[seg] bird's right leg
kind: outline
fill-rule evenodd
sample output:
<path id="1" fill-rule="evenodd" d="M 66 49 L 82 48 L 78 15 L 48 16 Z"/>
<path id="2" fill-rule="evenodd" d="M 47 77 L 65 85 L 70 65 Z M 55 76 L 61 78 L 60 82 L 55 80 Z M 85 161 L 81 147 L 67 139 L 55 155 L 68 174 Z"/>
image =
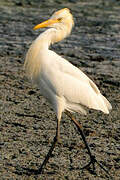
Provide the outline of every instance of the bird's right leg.
<path id="1" fill-rule="evenodd" d="M 57 122 L 56 134 L 56 138 L 58 143 L 61 143 L 60 134 L 60 119 L 58 119 Z"/>
<path id="2" fill-rule="evenodd" d="M 60 119 L 57 119 L 57 123 L 56 134 L 54 138 L 51 146 L 48 152 L 48 153 L 45 158 L 41 166 L 38 171 L 40 174 L 42 173 L 43 169 L 46 165 L 49 160 L 49 158 L 50 158 L 55 147 L 57 142 L 61 143 L 59 142 L 61 142 L 60 139 Z"/>
<path id="3" fill-rule="evenodd" d="M 57 140 L 56 135 L 54 138 L 51 146 L 48 153 L 45 158 L 41 166 L 38 171 L 39 171 L 40 175 L 42 173 L 43 169 L 46 165 L 49 160 L 49 159 L 51 156 L 57 142 Z"/>

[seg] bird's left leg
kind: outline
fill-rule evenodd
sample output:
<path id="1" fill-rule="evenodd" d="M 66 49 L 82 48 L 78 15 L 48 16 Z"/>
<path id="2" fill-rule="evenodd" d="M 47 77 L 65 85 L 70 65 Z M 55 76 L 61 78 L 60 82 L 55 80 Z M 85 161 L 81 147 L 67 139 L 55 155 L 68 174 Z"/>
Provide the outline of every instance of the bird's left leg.
<path id="1" fill-rule="evenodd" d="M 81 135 L 82 139 L 83 140 L 86 147 L 88 151 L 89 157 L 90 155 L 90 160 L 91 160 L 89 164 L 86 166 L 85 165 L 86 168 L 91 165 L 92 162 L 93 166 L 93 172 L 95 169 L 95 165 L 94 165 L 96 161 L 95 156 L 93 156 L 90 150 L 89 146 L 87 142 L 84 134 L 82 130 L 82 126 L 73 116 L 70 112 L 66 111 L 66 113 L 65 111 L 66 115 L 70 117 L 70 118 L 74 123 L 77 127 Z"/>
<path id="2" fill-rule="evenodd" d="M 70 112 L 66 111 L 65 114 L 66 112 L 67 116 L 71 117 L 70 118 L 74 123 L 77 127 L 79 132 L 80 132 L 82 138 L 87 149 L 88 153 L 90 157 L 90 161 L 87 165 L 82 168 L 83 169 L 84 168 L 88 168 L 92 163 L 93 167 L 93 173 L 95 170 L 95 163 L 97 163 L 109 176 L 109 172 L 97 161 L 95 156 L 93 155 L 92 154 L 90 150 L 90 148 L 86 140 L 84 133 L 83 133 L 81 124 L 74 118 Z"/>

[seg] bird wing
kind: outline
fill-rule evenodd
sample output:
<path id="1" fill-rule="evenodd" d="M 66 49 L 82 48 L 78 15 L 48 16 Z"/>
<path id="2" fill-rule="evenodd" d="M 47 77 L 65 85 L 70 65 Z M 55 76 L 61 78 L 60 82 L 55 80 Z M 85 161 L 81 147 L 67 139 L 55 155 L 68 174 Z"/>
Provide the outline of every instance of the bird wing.
<path id="1" fill-rule="evenodd" d="M 42 74 L 41 77 L 42 79 L 56 96 L 63 97 L 65 98 L 67 104 L 67 102 L 70 102 L 72 104 L 80 104 L 86 106 L 90 108 L 101 110 L 106 113 L 108 113 L 108 102 L 105 97 L 105 100 L 103 100 L 103 99 L 98 88 L 97 87 L 93 82 L 93 81 L 88 78 L 84 73 L 63 58 L 59 56 L 55 53 L 51 51 L 50 51 L 48 60 L 43 63 L 45 63 L 43 67 L 45 67 L 41 73 Z M 105 103 L 105 101 L 106 99 L 107 103 Z"/>

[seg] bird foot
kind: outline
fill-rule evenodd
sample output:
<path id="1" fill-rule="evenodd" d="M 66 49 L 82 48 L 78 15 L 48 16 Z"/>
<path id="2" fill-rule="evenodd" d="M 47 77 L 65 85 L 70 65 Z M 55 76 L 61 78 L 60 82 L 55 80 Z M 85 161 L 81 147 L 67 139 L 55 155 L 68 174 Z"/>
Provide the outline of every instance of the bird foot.
<path id="1" fill-rule="evenodd" d="M 94 155 L 91 155 L 90 158 L 90 162 L 88 164 L 81 168 L 82 169 L 86 169 L 91 173 L 95 175 L 97 175 L 95 171 L 96 170 L 95 167 L 95 162 L 101 169 L 105 170 L 104 171 L 108 176 L 111 180 L 113 180 L 113 179 L 110 175 L 108 170 L 106 170 L 106 168 L 100 163 L 99 163 Z M 91 165 L 92 163 L 92 168 L 90 167 Z"/>
<path id="2" fill-rule="evenodd" d="M 97 162 L 96 157 L 92 155 L 90 158 L 91 159 L 89 163 L 80 169 L 85 169 L 89 170 L 92 174 L 96 174 L 95 169 L 95 163 Z M 92 163 L 92 170 L 90 167 Z"/>

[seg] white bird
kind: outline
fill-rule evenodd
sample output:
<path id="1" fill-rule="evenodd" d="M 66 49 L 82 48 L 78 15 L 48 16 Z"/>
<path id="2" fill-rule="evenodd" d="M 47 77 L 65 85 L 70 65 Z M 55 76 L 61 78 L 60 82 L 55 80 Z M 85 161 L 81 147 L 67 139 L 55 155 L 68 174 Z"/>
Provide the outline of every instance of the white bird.
<path id="1" fill-rule="evenodd" d="M 43 22 L 34 27 L 34 30 L 41 28 L 50 27 L 46 31 L 39 35 L 37 39 L 33 42 L 28 51 L 26 57 L 24 66 L 28 76 L 31 81 L 39 87 L 41 93 L 48 101 L 52 106 L 53 109 L 56 114 L 58 120 L 57 123 L 57 128 L 56 135 L 58 142 L 60 138 L 60 124 L 62 113 L 66 111 L 69 112 L 79 112 L 83 114 L 86 114 L 85 106 L 92 109 L 99 110 L 107 114 L 112 107 L 108 100 L 101 94 L 98 88 L 91 79 L 84 74 L 80 69 L 74 66 L 69 62 L 65 59 L 49 49 L 50 45 L 59 41 L 60 41 L 70 34 L 71 31 L 74 24 L 73 17 L 68 8 L 64 8 L 54 13 L 49 20 Z"/>

